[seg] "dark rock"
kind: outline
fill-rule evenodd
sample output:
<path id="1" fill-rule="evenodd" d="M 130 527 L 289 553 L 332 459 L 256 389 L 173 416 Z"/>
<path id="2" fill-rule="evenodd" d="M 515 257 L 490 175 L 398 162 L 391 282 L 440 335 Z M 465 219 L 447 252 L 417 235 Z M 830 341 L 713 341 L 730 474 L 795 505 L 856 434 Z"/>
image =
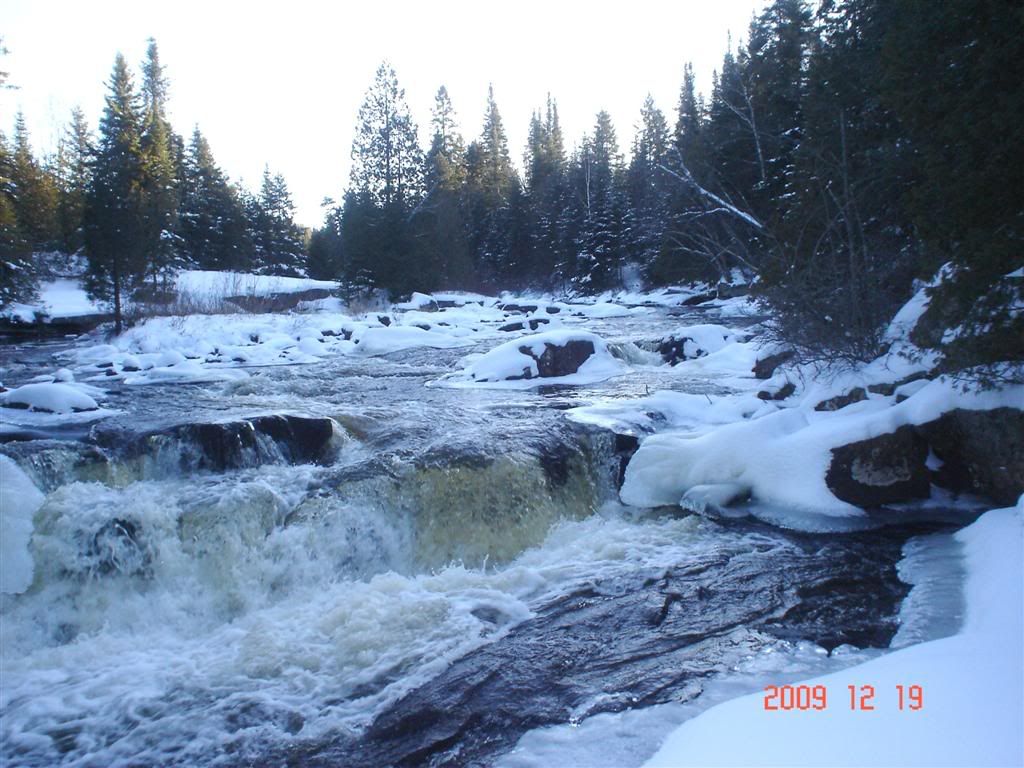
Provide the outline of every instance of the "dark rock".
<path id="1" fill-rule="evenodd" d="M 898 388 L 906 384 L 919 380 L 929 378 L 926 372 L 918 372 L 896 382 L 875 384 L 868 386 L 868 391 L 872 393 L 887 396 L 893 395 Z"/>
<path id="2" fill-rule="evenodd" d="M 539 305 L 522 305 L 511 303 L 500 304 L 499 309 L 506 312 L 528 314 L 537 311 Z"/>
<path id="3" fill-rule="evenodd" d="M 335 433 L 334 423 L 330 418 L 281 415 L 258 416 L 250 420 L 256 431 L 272 438 L 290 463 L 320 463 L 329 458 L 329 447 Z"/>
<path id="4" fill-rule="evenodd" d="M 854 403 L 863 401 L 867 399 L 867 395 L 863 387 L 857 387 L 844 394 L 836 396 L 821 402 L 815 406 L 815 411 L 836 411 Z"/>
<path id="5" fill-rule="evenodd" d="M 425 331 L 429 331 L 431 330 L 431 326 L 429 324 L 425 323 L 417 323 L 419 324 L 414 324 L 413 328 L 414 327 L 421 329 Z"/>
<path id="6" fill-rule="evenodd" d="M 826 475 L 826 484 L 837 498 L 863 508 L 869 508 L 927 498 L 930 494 L 930 479 L 926 464 L 929 446 L 913 427 L 905 426 L 891 433 L 832 449 L 832 460 Z"/>
<path id="7" fill-rule="evenodd" d="M 781 388 L 774 392 L 766 390 L 759 391 L 756 396 L 761 400 L 770 401 L 779 401 L 784 400 L 793 394 L 796 388 L 793 382 L 787 381 Z"/>
<path id="8" fill-rule="evenodd" d="M 228 297 L 224 300 L 250 312 L 265 313 L 282 312 L 296 307 L 300 302 L 317 300 L 327 298 L 331 295 L 330 290 L 319 288 L 314 288 L 303 291 L 287 293 L 278 293 L 259 296 L 249 295 L 243 295 Z"/>
<path id="9" fill-rule="evenodd" d="M 521 331 L 525 330 L 525 325 L 521 322 L 516 322 L 503 325 L 497 330 L 504 332 L 514 332 Z"/>
<path id="10" fill-rule="evenodd" d="M 617 481 L 620 489 L 624 481 L 626 469 L 632 457 L 639 448 L 639 438 L 634 435 L 621 434 L 615 433 L 614 452 L 619 458 L 619 467 Z"/>
<path id="11" fill-rule="evenodd" d="M 682 302 L 682 306 L 693 306 L 717 299 L 719 297 L 715 291 L 710 293 L 698 294 L 688 298 Z"/>
<path id="12" fill-rule="evenodd" d="M 273 463 L 319 463 L 329 461 L 332 456 L 332 439 L 334 435 L 334 422 L 330 418 L 286 415 L 270 415 L 220 423 L 189 423 L 129 436 L 120 430 L 97 428 L 92 437 L 98 444 L 130 457 L 161 454 L 171 449 L 177 450 L 182 471 L 222 471 Z"/>
<path id="13" fill-rule="evenodd" d="M 550 320 L 542 318 L 533 318 L 528 321 L 529 326 L 531 330 L 537 330 L 540 326 L 549 324 Z"/>
<path id="14" fill-rule="evenodd" d="M 955 492 L 971 492 L 989 497 L 1001 504 L 1013 505 L 1024 491 L 1024 410 L 1005 407 L 984 411 L 977 411 L 957 409 L 916 429 L 944 465 L 932 476 L 934 482 Z"/>
<path id="15" fill-rule="evenodd" d="M 721 282 L 717 286 L 717 297 L 720 299 L 728 299 L 748 295 L 748 286 L 744 284 L 736 284 Z"/>
<path id="16" fill-rule="evenodd" d="M 381 315 L 383 316 L 378 316 L 378 320 L 383 326 L 388 327 L 390 326 L 392 322 L 391 318 L 385 315 Z"/>
<path id="17" fill-rule="evenodd" d="M 105 362 L 103 363 L 96 364 L 95 368 L 101 369 L 112 368 L 114 364 L 113 362 Z"/>
<path id="18" fill-rule="evenodd" d="M 771 378 L 778 367 L 792 359 L 796 353 L 791 350 L 787 350 L 757 360 L 752 370 L 756 378 L 761 379 L 766 379 Z"/>
<path id="19" fill-rule="evenodd" d="M 131 373 L 132 372 L 137 372 L 141 370 L 138 366 L 130 365 L 126 365 L 122 367 L 122 371 Z"/>
<path id="20" fill-rule="evenodd" d="M 549 306 L 544 309 L 547 314 L 557 314 L 561 312 L 561 307 Z"/>
<path id="21" fill-rule="evenodd" d="M 539 357 L 535 357 L 529 346 L 521 346 L 519 351 L 536 359 L 538 370 L 538 376 L 542 378 L 567 376 L 576 373 L 581 365 L 589 359 L 595 352 L 594 344 L 589 340 L 574 339 L 568 341 L 563 345 L 557 345 L 546 342 L 544 351 Z"/>

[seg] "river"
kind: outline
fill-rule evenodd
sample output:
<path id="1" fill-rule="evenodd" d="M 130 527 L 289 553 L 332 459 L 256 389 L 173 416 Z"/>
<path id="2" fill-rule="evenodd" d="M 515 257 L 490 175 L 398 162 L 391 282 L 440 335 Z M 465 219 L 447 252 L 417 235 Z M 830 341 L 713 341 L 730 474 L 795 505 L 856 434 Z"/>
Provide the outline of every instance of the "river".
<path id="1" fill-rule="evenodd" d="M 490 765 L 502 760 L 551 764 L 551 754 L 532 756 L 528 744 L 541 729 L 578 725 L 601 713 L 696 703 L 726 679 L 743 689 L 850 664 L 883 652 L 900 626 L 908 545 L 922 562 L 948 557 L 950 524 L 940 519 L 878 520 L 870 530 L 808 533 L 776 527 L 751 519 L 711 519 L 674 509 L 636 510 L 617 503 L 619 474 L 636 441 L 566 419 L 567 408 L 670 389 L 699 393 L 726 391 L 714 378 L 681 374 L 668 366 L 635 365 L 632 373 L 594 385 L 526 390 L 455 389 L 435 384 L 464 354 L 493 347 L 493 340 L 462 349 L 416 349 L 373 357 L 334 357 L 315 363 L 250 369 L 245 380 L 212 384 L 131 386 L 113 380 L 105 406 L 121 412 L 96 424 L 25 430 L 1 445 L 47 496 L 34 521 L 35 581 L 22 595 L 0 595 L 2 757 L 10 766 L 211 765 Z M 587 321 L 621 356 L 644 357 L 633 342 L 656 339 L 677 325 L 708 320 L 702 312 L 655 309 L 643 315 Z M 4 384 L 14 386 L 61 365 L 75 341 L 20 342 L 0 347 Z M 921 623 L 919 640 L 956 630 L 937 620 Z M 937 576 L 954 592 L 957 575 L 951 565 Z M 916 606 L 917 615 L 940 614 L 937 606 Z M 715 318 L 742 327 L 756 318 Z"/>

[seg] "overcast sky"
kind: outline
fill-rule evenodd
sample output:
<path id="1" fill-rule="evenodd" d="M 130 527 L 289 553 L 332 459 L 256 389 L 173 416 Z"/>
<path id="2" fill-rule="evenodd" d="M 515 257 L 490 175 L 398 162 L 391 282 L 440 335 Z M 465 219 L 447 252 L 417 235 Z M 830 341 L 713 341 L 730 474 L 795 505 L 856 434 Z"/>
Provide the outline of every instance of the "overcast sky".
<path id="1" fill-rule="evenodd" d="M 693 61 L 701 91 L 709 91 L 712 70 L 719 67 L 730 30 L 735 41 L 745 36 L 751 17 L 765 0 L 632 0 L 625 2 L 530 0 L 501 4 L 472 0 L 461 2 L 227 2 L 223 0 L 113 1 L 0 0 L 0 34 L 9 53 L 0 63 L 18 90 L 0 91 L 0 127 L 10 138 L 16 110 L 23 109 L 36 151 L 50 151 L 74 104 L 82 107 L 95 130 L 115 54 L 120 50 L 137 69 L 144 55 L 147 37 L 155 36 L 171 87 L 169 116 L 177 131 L 188 136 L 197 122 L 208 139 L 218 162 L 232 178 L 256 188 L 265 164 L 284 174 L 294 197 L 298 222 L 315 227 L 322 221 L 320 202 L 326 196 L 339 198 L 348 180 L 351 141 L 359 107 L 381 59 L 392 62 L 426 145 L 430 111 L 438 85 L 446 84 L 467 140 L 480 132 L 488 84 L 492 82 L 515 162 L 520 166 L 531 111 L 542 105 L 549 90 L 557 100 L 568 147 L 592 127 L 597 110 L 610 111 L 625 153 L 648 91 L 672 122 L 685 62 Z"/>

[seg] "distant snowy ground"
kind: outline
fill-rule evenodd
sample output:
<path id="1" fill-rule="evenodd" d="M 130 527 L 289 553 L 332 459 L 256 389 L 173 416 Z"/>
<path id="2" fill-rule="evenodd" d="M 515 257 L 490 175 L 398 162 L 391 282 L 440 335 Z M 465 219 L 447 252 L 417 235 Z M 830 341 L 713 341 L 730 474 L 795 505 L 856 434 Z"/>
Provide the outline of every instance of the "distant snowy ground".
<path id="1" fill-rule="evenodd" d="M 177 274 L 176 287 L 179 293 L 205 298 L 222 298 L 232 296 L 265 296 L 276 294 L 295 293 L 315 289 L 335 290 L 338 286 L 337 282 L 312 279 L 238 273 L 195 270 L 183 270 Z"/>
<path id="2" fill-rule="evenodd" d="M 717 706 L 677 728 L 647 764 L 650 768 L 696 766 L 1024 766 L 1024 618 L 1024 496 L 1014 508 L 991 511 L 955 536 L 964 546 L 967 570 L 966 590 L 967 620 L 958 635 L 905 648 L 838 673 L 805 681 L 804 686 L 826 686 L 830 700 L 825 711 L 765 711 L 763 693 L 752 694 Z M 874 712 L 850 709 L 848 685 L 859 692 L 864 685 L 874 686 Z M 922 687 L 923 707 L 912 711 L 906 698 L 900 711 L 897 685 L 907 691 L 912 684 Z"/>

